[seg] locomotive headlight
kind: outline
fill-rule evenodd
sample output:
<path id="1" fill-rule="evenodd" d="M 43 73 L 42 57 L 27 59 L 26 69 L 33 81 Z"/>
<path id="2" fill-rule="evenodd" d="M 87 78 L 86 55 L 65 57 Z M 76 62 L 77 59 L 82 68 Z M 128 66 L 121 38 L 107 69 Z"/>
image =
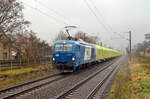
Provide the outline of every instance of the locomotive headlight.
<path id="1" fill-rule="evenodd" d="M 76 56 L 72 57 L 72 61 L 75 61 L 75 57 Z"/>
<path id="2" fill-rule="evenodd" d="M 66 44 L 66 41 L 61 42 L 64 44 Z"/>
<path id="3" fill-rule="evenodd" d="M 52 60 L 55 61 L 55 58 L 53 56 Z"/>

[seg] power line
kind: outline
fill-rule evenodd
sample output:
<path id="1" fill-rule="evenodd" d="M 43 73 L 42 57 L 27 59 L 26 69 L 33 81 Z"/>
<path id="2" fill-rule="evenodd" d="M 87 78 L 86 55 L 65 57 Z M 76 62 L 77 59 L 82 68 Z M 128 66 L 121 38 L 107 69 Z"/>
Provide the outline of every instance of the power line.
<path id="1" fill-rule="evenodd" d="M 45 16 L 53 18 L 56 22 L 60 24 L 60 23 L 60 21 L 58 20 L 54 17 L 46 13 L 39 9 L 28 4 L 24 2 L 24 4 L 31 8 L 32 9 L 36 10 L 37 11 L 43 15 L 45 15 Z M 38 2 L 37 0 L 35 1 L 41 4 L 41 5 L 45 7 L 49 10 L 58 15 L 64 18 L 67 18 L 56 11 L 50 8 L 45 6 L 45 5 L 40 2 Z M 89 4 L 88 4 L 91 9 L 91 10 L 94 14 L 94 16 L 95 14 L 98 19 L 98 16 L 96 14 L 92 9 Z M 61 23 L 65 24 L 66 25 L 68 24 L 64 22 L 61 22 Z M 78 25 L 81 27 L 83 26 Z M 96 6 L 95 5 L 95 7 L 96 7 Z M 121 37 L 121 36 L 120 35 L 120 37 Z M 122 36 L 122 38 L 123 38 L 123 37 Z"/>
<path id="2" fill-rule="evenodd" d="M 109 28 L 112 33 L 113 31 L 113 29 L 109 26 L 110 25 L 106 23 L 103 16 L 102 14 L 96 6 L 93 0 L 89 0 L 94 7 L 95 8 L 95 12 L 96 10 L 103 21 L 104 22 L 105 22 L 107 26 L 107 28 Z M 105 25 L 105 24 L 104 23 L 104 25 Z"/>
<path id="3" fill-rule="evenodd" d="M 32 9 L 33 9 L 38 12 L 41 13 L 41 14 L 46 16 L 49 17 L 53 18 L 56 22 L 60 24 L 60 21 L 58 20 L 54 17 L 48 14 L 37 8 L 30 5 L 26 3 L 24 3 L 25 5 Z M 77 26 L 81 26 L 80 27 L 85 29 L 83 26 L 79 25 Z M 64 22 L 65 23 L 62 23 L 66 25 L 64 26 L 69 25 Z M 36 0 L 36 2 L 37 2 L 37 1 Z M 44 5 L 43 4 L 43 6 L 44 6 Z M 49 10 L 50 10 L 50 9 L 49 8 Z M 54 11 L 54 10 L 53 9 L 53 11 Z M 55 12 L 56 14 L 56 11 Z M 59 13 L 59 15 L 60 15 L 60 14 Z M 62 15 L 61 14 L 61 16 L 62 16 Z M 56 23 L 55 22 L 55 24 L 56 24 Z"/>
<path id="4" fill-rule="evenodd" d="M 50 17 L 54 20 L 56 21 L 54 22 L 60 23 L 58 24 L 63 23 L 65 25 L 67 24 L 63 22 L 59 22 L 61 21 L 52 16 L 46 13 L 41 10 L 30 5 L 24 2 L 25 5 L 32 9 L 33 9 L 38 12 L 42 14 L 43 15 L 48 16 L 46 17 Z"/>
<path id="5" fill-rule="evenodd" d="M 88 0 L 84 0 L 85 3 L 89 9 L 96 18 L 97 19 L 99 24 L 103 26 L 105 29 L 106 30 L 109 32 L 109 31 L 106 26 L 102 23 L 97 15 L 92 8 L 87 1 Z"/>
<path id="6" fill-rule="evenodd" d="M 64 15 L 55 10 L 51 8 L 46 6 L 46 5 L 41 2 L 36 0 L 36 2 L 40 3 L 38 4 L 46 8 L 47 9 L 51 12 L 52 12 L 61 17 L 66 21 L 67 19 L 68 23 L 66 22 L 64 23 L 68 24 L 73 22 L 69 22 L 71 21 Z M 75 23 L 77 25 L 82 28 L 86 30 L 85 27 Z"/>
<path id="7" fill-rule="evenodd" d="M 105 24 L 104 25 L 106 24 L 107 28 L 113 33 L 121 37 L 122 38 L 127 40 L 125 37 L 118 33 L 113 31 L 113 30 L 109 24 L 107 23 L 106 22 L 102 14 L 98 8 L 96 6 L 93 0 L 89 0 L 94 7 L 95 8 L 95 12 L 96 10 L 97 12 Z"/>
<path id="8" fill-rule="evenodd" d="M 87 0 L 84 0 L 84 2 L 85 2 L 87 6 L 90 10 L 94 16 L 95 16 L 98 21 L 99 24 L 102 24 L 105 29 L 106 30 L 118 35 L 119 36 L 124 39 L 129 40 L 127 39 L 123 36 L 118 33 L 114 32 L 112 28 L 108 25 L 107 24 L 107 28 L 104 23 L 101 22 L 95 11 L 97 11 L 102 18 L 103 19 L 104 19 L 102 15 L 94 3 L 95 2 L 93 2 L 90 0 L 89 0 L 94 6 L 95 10 L 93 10 L 89 3 L 88 4 Z"/>
<path id="9" fill-rule="evenodd" d="M 120 34 L 121 33 L 114 32 L 114 34 L 118 34 L 116 35 L 121 36 L 119 37 L 126 40 L 130 40 L 128 39 Z"/>
<path id="10" fill-rule="evenodd" d="M 46 5 L 39 1 L 35 1 L 39 3 L 38 4 L 44 7 L 49 10 L 49 11 L 54 13 L 58 15 L 59 16 L 63 17 L 64 20 L 67 19 L 66 17 L 55 10 L 46 6 L 44 6 Z"/>

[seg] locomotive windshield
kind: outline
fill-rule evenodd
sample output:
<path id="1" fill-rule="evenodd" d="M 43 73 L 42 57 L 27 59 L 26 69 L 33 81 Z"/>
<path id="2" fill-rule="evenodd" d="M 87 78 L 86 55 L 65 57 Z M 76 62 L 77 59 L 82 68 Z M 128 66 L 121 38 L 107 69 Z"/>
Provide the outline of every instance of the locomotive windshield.
<path id="1" fill-rule="evenodd" d="M 63 52 L 61 51 L 67 52 L 72 51 L 72 44 L 56 44 L 55 47 L 55 51 L 58 52 Z"/>

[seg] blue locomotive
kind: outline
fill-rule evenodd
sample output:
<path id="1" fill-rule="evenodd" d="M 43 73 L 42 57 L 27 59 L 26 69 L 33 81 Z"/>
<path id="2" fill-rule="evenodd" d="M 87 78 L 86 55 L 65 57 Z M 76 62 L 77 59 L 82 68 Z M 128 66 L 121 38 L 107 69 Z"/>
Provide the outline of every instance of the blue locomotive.
<path id="1" fill-rule="evenodd" d="M 79 66 L 85 65 L 89 63 L 95 62 L 96 60 L 96 47 L 93 47 L 95 46 L 89 44 L 83 43 L 77 41 L 71 40 L 59 40 L 61 41 L 57 41 L 54 46 L 53 51 L 53 57 L 52 59 L 53 67 L 63 71 L 65 70 L 69 71 L 73 70 L 74 72 L 77 68 L 81 68 Z"/>
<path id="2" fill-rule="evenodd" d="M 113 57 L 119 56 L 121 53 L 117 51 L 110 49 L 106 48 L 96 45 L 87 43 L 82 41 L 68 40 L 59 40 L 61 41 L 56 41 L 53 48 L 53 56 L 52 60 L 53 68 L 57 69 L 63 72 L 70 72 L 75 71 L 79 68 L 88 64 L 89 64 L 101 61 L 101 60 L 106 59 Z"/>

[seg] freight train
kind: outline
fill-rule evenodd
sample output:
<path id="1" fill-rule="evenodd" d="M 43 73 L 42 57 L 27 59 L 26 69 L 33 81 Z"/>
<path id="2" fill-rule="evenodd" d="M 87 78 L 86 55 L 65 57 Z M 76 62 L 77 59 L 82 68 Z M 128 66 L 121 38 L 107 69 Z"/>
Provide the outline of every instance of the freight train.
<path id="1" fill-rule="evenodd" d="M 75 71 L 80 68 L 83 67 L 87 66 L 87 65 L 95 63 L 99 63 L 99 62 L 107 60 L 121 55 L 122 54 L 118 51 L 111 49 L 103 47 L 98 45 L 87 43 L 81 40 L 80 41 L 70 40 L 60 40 L 55 42 L 53 49 L 53 55 L 52 60 L 53 68 L 54 68 L 61 71 L 62 72 L 71 72 Z"/>

